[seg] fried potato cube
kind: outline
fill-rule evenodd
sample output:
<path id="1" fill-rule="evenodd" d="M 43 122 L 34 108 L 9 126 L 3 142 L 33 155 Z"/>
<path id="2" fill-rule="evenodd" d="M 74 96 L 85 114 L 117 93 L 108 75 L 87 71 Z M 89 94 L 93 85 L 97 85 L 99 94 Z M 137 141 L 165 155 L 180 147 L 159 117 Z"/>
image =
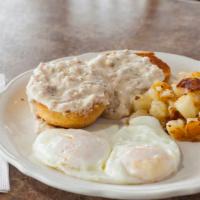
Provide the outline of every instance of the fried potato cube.
<path id="1" fill-rule="evenodd" d="M 192 72 L 191 75 L 191 77 L 196 78 L 200 78 L 200 72 Z"/>
<path id="2" fill-rule="evenodd" d="M 170 85 L 165 82 L 157 81 L 159 82 L 155 82 L 148 91 L 150 97 L 154 100 L 159 100 L 167 102 L 169 99 L 173 99 L 175 96 L 172 89 Z"/>
<path id="3" fill-rule="evenodd" d="M 194 91 L 196 92 L 191 92 L 190 95 L 192 96 L 194 104 L 196 104 L 194 105 L 200 109 L 200 91 Z"/>
<path id="4" fill-rule="evenodd" d="M 182 117 L 178 110 L 174 107 L 174 106 L 170 105 L 168 106 L 169 118 L 169 119 L 174 120 Z"/>
<path id="5" fill-rule="evenodd" d="M 166 119 L 168 116 L 168 109 L 167 105 L 163 102 L 158 100 L 153 100 L 151 104 L 150 110 L 149 111 L 150 115 L 154 116 L 155 117 L 161 121 L 166 120 Z"/>
<path id="6" fill-rule="evenodd" d="M 200 141 L 200 120 L 199 122 L 198 118 L 189 118 L 188 117 L 187 122 L 186 124 L 185 121 L 181 119 L 176 120 L 172 120 L 170 121 L 166 124 L 166 128 L 168 132 L 174 139 L 182 141 Z"/>
<path id="7" fill-rule="evenodd" d="M 175 107 L 184 118 L 195 118 L 198 114 L 199 111 L 197 107 L 195 106 L 194 99 L 191 94 L 186 94 L 188 95 L 184 95 L 178 98 L 178 100 L 174 103 Z"/>
<path id="8" fill-rule="evenodd" d="M 200 79 L 198 78 L 188 77 L 190 78 L 186 78 L 181 80 L 180 81 L 176 86 L 178 88 L 182 88 L 186 90 L 186 92 L 190 92 L 199 91 L 200 89 Z"/>
<path id="9" fill-rule="evenodd" d="M 177 87 L 177 85 L 175 84 L 173 84 L 171 85 L 174 93 L 177 97 L 179 97 L 187 93 L 187 91 L 183 88 Z"/>
<path id="10" fill-rule="evenodd" d="M 147 93 L 146 93 L 142 95 L 138 95 L 134 96 L 133 101 L 133 105 L 134 111 L 143 110 L 144 110 L 148 111 L 150 107 L 152 100 Z"/>
<path id="11" fill-rule="evenodd" d="M 200 120 L 197 118 L 187 118 L 186 121 L 187 124 L 191 122 L 198 121 Z"/>
<path id="12" fill-rule="evenodd" d="M 191 120 L 186 124 L 185 129 L 186 136 L 185 136 L 188 142 L 189 141 L 200 141 L 200 120 L 199 122 L 197 118 L 193 118 L 196 120 Z"/>
<path id="13" fill-rule="evenodd" d="M 167 122 L 166 127 L 166 128 L 168 132 L 171 137 L 177 140 L 186 140 L 185 133 L 185 121 L 181 119 L 176 119 L 178 120 L 172 120 Z"/>

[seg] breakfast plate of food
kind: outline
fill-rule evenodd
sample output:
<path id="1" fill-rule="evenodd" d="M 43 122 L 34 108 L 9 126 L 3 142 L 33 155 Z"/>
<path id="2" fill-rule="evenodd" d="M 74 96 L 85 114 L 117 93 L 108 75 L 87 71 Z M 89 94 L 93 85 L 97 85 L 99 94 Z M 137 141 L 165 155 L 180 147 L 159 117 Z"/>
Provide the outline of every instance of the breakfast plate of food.
<path id="1" fill-rule="evenodd" d="M 125 50 L 112 50 L 112 51 L 89 53 L 76 56 L 66 57 L 40 64 L 32 70 L 23 73 L 12 80 L 0 95 L 0 154 L 11 164 L 17 168 L 23 173 L 53 187 L 67 191 L 81 194 L 119 199 L 155 199 L 196 193 L 200 191 L 200 143 L 200 61 L 179 55 L 157 52 Z"/>

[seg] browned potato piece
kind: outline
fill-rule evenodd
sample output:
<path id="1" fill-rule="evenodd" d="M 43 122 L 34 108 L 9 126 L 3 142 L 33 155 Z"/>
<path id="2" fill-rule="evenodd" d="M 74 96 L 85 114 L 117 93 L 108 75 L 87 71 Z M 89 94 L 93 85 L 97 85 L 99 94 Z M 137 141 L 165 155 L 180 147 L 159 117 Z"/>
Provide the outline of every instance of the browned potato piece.
<path id="1" fill-rule="evenodd" d="M 177 111 L 178 110 L 179 112 L 185 119 L 190 118 L 195 118 L 198 114 L 199 110 L 197 106 L 195 105 L 194 98 L 192 94 L 188 93 L 187 95 L 184 95 L 178 98 L 178 99 L 175 103 L 174 105 Z"/>
<path id="2" fill-rule="evenodd" d="M 154 100 L 160 100 L 166 102 L 170 100 L 176 99 L 175 98 L 175 96 L 172 89 L 170 85 L 164 82 L 159 81 L 154 83 L 153 83 L 151 87 L 148 91 L 149 96 Z"/>
<path id="3" fill-rule="evenodd" d="M 183 141 L 187 139 L 185 136 L 185 124 L 184 120 L 180 119 L 176 119 L 178 120 L 172 120 L 168 122 L 167 121 L 166 128 L 171 137 L 177 140 L 183 140 Z"/>
<path id="4" fill-rule="evenodd" d="M 200 78 L 200 72 L 192 72 L 191 75 L 193 78 Z"/>
<path id="5" fill-rule="evenodd" d="M 147 110 L 145 111 L 149 110 L 152 100 L 148 94 L 146 93 L 142 95 L 138 95 L 134 96 L 133 101 L 133 107 L 134 111 L 143 110 Z"/>
<path id="6" fill-rule="evenodd" d="M 172 86 L 173 90 L 175 94 L 179 97 L 190 92 L 199 91 L 200 91 L 200 72 L 193 72 L 191 73 L 185 73 L 179 81 L 179 82 L 175 84 L 176 83 L 172 84 Z"/>
<path id="7" fill-rule="evenodd" d="M 189 120 L 188 121 L 187 123 L 183 122 L 185 121 L 180 119 L 176 120 L 172 120 L 167 123 L 166 126 L 168 132 L 174 139 L 182 141 L 200 141 L 200 121 L 197 119 L 199 118 L 193 118 Z"/>
<path id="8" fill-rule="evenodd" d="M 179 97 L 187 93 L 187 91 L 183 88 L 177 87 L 177 86 L 175 83 L 171 85 L 174 93 L 177 97 Z"/>
<path id="9" fill-rule="evenodd" d="M 200 72 L 192 72 L 191 75 L 193 78 L 200 78 Z"/>
<path id="10" fill-rule="evenodd" d="M 200 121 L 190 121 L 190 122 L 186 124 L 185 129 L 185 130 L 187 141 L 200 141 Z"/>
<path id="11" fill-rule="evenodd" d="M 155 117 L 161 121 L 165 121 L 168 116 L 168 111 L 167 106 L 164 102 L 156 100 L 153 100 L 151 104 L 150 111 L 149 109 L 149 114 Z"/>
<path id="12" fill-rule="evenodd" d="M 188 77 L 190 78 L 185 78 L 180 81 L 177 85 L 178 88 L 183 88 L 187 91 L 199 91 L 200 89 L 200 79 L 198 78 Z"/>
<path id="13" fill-rule="evenodd" d="M 183 118 L 182 117 L 178 110 L 173 106 L 169 106 L 168 109 L 169 114 L 169 118 L 170 120 L 174 120 L 179 118 Z"/>
<path id="14" fill-rule="evenodd" d="M 198 107 L 199 111 L 200 109 L 200 91 L 193 91 L 195 92 L 190 92 L 191 97 L 192 96 L 194 103 L 195 106 Z"/>

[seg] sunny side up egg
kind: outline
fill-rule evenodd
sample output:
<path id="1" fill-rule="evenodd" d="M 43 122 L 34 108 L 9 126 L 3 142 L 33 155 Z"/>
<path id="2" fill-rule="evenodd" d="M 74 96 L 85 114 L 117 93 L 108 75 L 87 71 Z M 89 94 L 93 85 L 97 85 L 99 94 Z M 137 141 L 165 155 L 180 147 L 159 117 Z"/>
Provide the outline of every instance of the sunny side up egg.
<path id="1" fill-rule="evenodd" d="M 37 137 L 33 145 L 33 150 L 35 157 L 45 164 L 58 169 L 69 175 L 88 180 L 100 182 L 119 184 L 139 184 L 159 181 L 168 177 L 177 171 L 180 161 L 180 152 L 176 143 L 165 133 L 157 119 L 147 116 L 133 118 L 128 126 L 124 126 L 112 136 L 112 143 L 100 135 L 96 135 L 87 131 L 78 129 L 50 129 L 43 132 Z"/>

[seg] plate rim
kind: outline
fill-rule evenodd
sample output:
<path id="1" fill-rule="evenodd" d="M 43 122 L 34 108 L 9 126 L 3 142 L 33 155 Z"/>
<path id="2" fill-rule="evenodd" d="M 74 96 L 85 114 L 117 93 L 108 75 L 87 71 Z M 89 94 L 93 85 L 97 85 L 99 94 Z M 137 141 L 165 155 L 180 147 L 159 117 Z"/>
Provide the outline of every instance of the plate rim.
<path id="1" fill-rule="evenodd" d="M 22 158 L 18 161 L 15 155 L 14 157 L 7 148 L 0 142 L 0 155 L 12 165 L 16 167 L 20 171 L 25 174 L 37 180 L 55 188 L 60 189 L 66 191 L 92 196 L 104 197 L 111 198 L 120 198 L 131 199 L 135 198 L 140 199 L 147 199 L 154 198 L 154 199 L 171 197 L 176 196 L 181 196 L 196 193 L 200 191 L 200 180 L 193 183 L 189 185 L 186 184 L 181 187 L 169 188 L 163 190 L 154 189 L 153 192 L 145 191 L 145 194 L 141 194 L 141 191 L 135 191 L 126 193 L 120 190 L 118 191 L 109 189 L 105 191 L 105 187 L 100 190 L 95 188 L 84 188 L 83 186 L 69 187 L 65 187 L 61 185 L 59 186 L 49 181 L 47 177 L 43 176 L 37 171 L 30 171 L 30 167 L 26 165 L 28 164 L 26 160 L 21 163 L 19 162 Z M 3 94 L 7 92 L 12 85 L 16 81 L 22 77 L 32 72 L 33 68 L 29 70 L 24 72 L 13 78 L 0 93 L 0 105 L 1 103 L 1 98 L 3 98 Z M 168 53 L 162 52 L 155 52 L 155 54 L 169 56 L 177 56 L 180 58 L 189 59 L 194 62 L 200 62 L 200 61 L 186 56 Z M 68 56 L 70 57 L 65 57 L 53 60 L 48 62 L 63 60 L 61 59 L 69 59 L 74 56 Z M 83 54 L 77 56 L 86 56 L 90 54 L 96 54 L 100 52 L 91 52 Z M 119 187 L 126 187 L 126 185 L 116 185 Z M 5 131 L 4 127 L 0 127 L 1 131 Z M 85 181 L 91 183 L 89 184 L 93 184 L 96 182 L 89 181 Z M 107 185 L 107 184 L 99 184 L 102 185 Z M 108 185 L 112 185 L 113 184 L 108 184 Z"/>

